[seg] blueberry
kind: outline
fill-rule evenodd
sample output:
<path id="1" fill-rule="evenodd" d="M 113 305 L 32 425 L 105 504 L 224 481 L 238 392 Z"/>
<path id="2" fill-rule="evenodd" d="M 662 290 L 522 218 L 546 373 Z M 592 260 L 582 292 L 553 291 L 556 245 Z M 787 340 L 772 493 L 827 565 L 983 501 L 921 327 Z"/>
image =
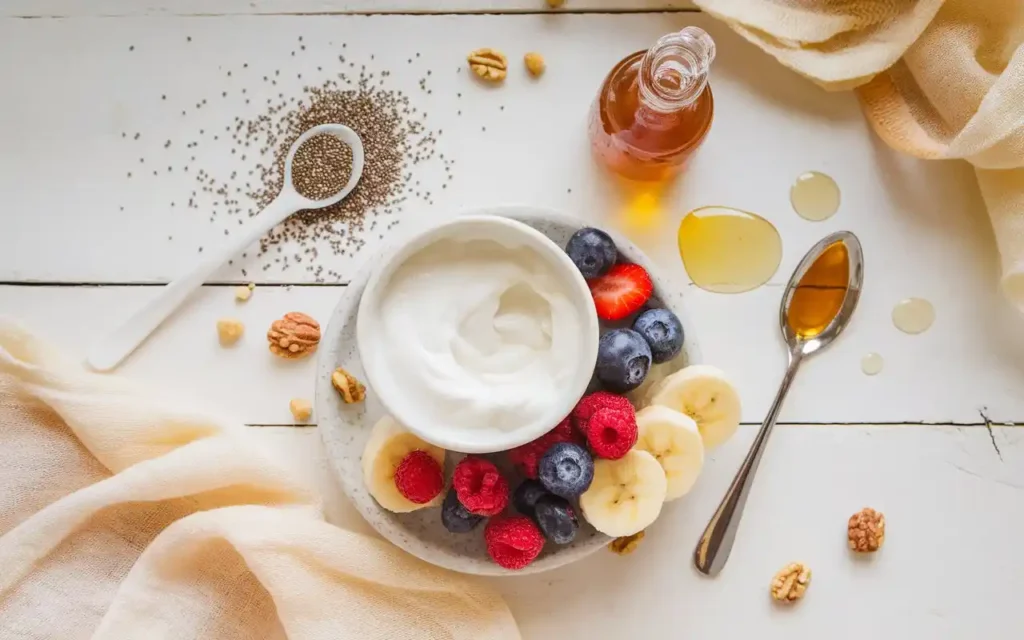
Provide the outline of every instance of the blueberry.
<path id="1" fill-rule="evenodd" d="M 586 227 L 575 232 L 569 240 L 565 248 L 566 252 L 585 278 L 594 278 L 604 274 L 617 262 L 617 252 L 614 242 L 607 233 L 595 228 Z"/>
<path id="2" fill-rule="evenodd" d="M 639 387 L 643 382 L 649 370 L 652 360 L 651 348 L 641 334 L 631 329 L 613 329 L 600 337 L 596 369 L 596 375 L 605 388 L 612 392 L 623 393 Z"/>
<path id="3" fill-rule="evenodd" d="M 467 533 L 477 526 L 483 519 L 483 517 L 469 512 L 458 500 L 456 493 L 453 487 L 448 493 L 443 502 L 441 515 L 442 523 L 447 530 L 453 533 Z"/>
<path id="4" fill-rule="evenodd" d="M 534 519 L 544 536 L 556 544 L 567 544 L 573 540 L 579 528 L 578 519 L 568 501 L 563 498 L 549 494 L 539 499 L 535 506 L 535 514 Z"/>
<path id="5" fill-rule="evenodd" d="M 684 340 L 683 326 L 677 316 L 669 310 L 661 308 L 654 308 L 646 311 L 639 315 L 633 325 L 633 329 L 641 335 L 650 346 L 653 363 L 665 363 L 678 355 L 681 350 Z"/>
<path id="6" fill-rule="evenodd" d="M 513 495 L 513 506 L 522 514 L 532 517 L 534 514 L 534 507 L 538 500 L 549 493 L 539 481 L 531 479 L 527 479 L 520 484 Z"/>
<path id="7" fill-rule="evenodd" d="M 550 447 L 541 458 L 538 467 L 539 480 L 548 491 L 564 498 L 578 497 L 588 489 L 593 479 L 594 469 L 593 459 L 586 449 L 574 443 L 561 442 Z"/>

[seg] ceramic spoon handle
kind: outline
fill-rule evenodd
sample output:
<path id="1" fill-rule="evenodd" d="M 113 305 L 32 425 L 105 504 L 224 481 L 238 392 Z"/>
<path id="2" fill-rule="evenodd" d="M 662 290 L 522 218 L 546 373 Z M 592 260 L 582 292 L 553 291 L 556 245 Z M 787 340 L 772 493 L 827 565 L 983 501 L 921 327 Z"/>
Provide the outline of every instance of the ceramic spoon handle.
<path id="1" fill-rule="evenodd" d="M 102 341 L 93 347 L 88 354 L 87 364 L 98 372 L 111 370 L 136 349 L 195 289 L 199 287 L 229 259 L 246 248 L 275 226 L 283 221 L 299 207 L 292 198 L 279 197 L 252 219 L 232 241 L 194 267 L 192 271 L 176 279 L 163 288 L 160 293 Z"/>
<path id="2" fill-rule="evenodd" d="M 724 566 L 731 551 L 747 497 L 766 444 L 774 426 L 781 407 L 800 364 L 801 355 L 795 351 L 790 353 L 789 365 L 773 403 L 749 451 L 721 502 L 709 522 L 694 551 L 694 562 L 697 569 L 703 574 L 713 576 L 718 574 Z"/>

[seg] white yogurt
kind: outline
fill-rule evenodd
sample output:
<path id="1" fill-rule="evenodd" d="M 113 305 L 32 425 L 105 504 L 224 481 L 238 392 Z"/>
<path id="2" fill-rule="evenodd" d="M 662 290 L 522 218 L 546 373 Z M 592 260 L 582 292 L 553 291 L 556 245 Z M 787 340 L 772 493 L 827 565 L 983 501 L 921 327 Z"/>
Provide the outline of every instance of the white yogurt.
<path id="1" fill-rule="evenodd" d="M 510 430 L 536 421 L 564 403 L 567 389 L 575 384 L 587 341 L 580 335 L 588 325 L 555 267 L 532 247 L 486 239 L 449 238 L 433 241 L 407 258 L 383 285 L 375 315 L 374 348 L 387 375 L 395 377 L 392 388 L 400 390 L 405 413 L 425 432 L 448 435 L 455 431 Z"/>

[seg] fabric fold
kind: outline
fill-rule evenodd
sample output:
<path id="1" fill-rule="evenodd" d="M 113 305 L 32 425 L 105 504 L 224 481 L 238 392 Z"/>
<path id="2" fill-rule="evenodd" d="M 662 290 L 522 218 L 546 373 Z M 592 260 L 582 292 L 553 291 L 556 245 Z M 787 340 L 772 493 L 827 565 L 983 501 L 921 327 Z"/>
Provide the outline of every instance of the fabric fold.
<path id="1" fill-rule="evenodd" d="M 261 445 L 241 424 L 192 408 L 189 402 L 117 377 L 91 373 L 10 321 L 0 319 L 0 430 L 6 446 L 0 449 L 0 482 L 8 491 L 0 500 L 0 629 L 15 630 L 15 637 L 130 639 L 188 638 L 309 640 L 382 638 L 511 639 L 520 637 L 513 619 L 501 597 L 475 580 L 429 565 L 380 540 L 338 528 L 323 521 L 317 490 L 291 477 L 276 452 Z"/>

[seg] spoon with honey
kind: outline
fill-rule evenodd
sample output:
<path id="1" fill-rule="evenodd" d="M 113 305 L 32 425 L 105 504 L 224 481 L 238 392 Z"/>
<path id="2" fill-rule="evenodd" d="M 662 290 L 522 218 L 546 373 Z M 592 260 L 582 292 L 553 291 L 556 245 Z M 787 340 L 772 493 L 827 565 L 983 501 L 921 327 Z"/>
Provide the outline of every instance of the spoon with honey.
<path id="1" fill-rule="evenodd" d="M 694 563 L 700 572 L 707 575 L 717 575 L 725 565 L 733 544 L 747 497 L 760 461 L 784 400 L 802 361 L 831 344 L 847 325 L 858 303 L 863 280 L 863 256 L 860 242 L 852 232 L 840 231 L 826 237 L 813 246 L 798 264 L 786 287 L 780 307 L 779 321 L 782 334 L 788 348 L 788 367 L 774 401 L 749 451 L 720 504 L 710 520 L 694 551 Z"/>

